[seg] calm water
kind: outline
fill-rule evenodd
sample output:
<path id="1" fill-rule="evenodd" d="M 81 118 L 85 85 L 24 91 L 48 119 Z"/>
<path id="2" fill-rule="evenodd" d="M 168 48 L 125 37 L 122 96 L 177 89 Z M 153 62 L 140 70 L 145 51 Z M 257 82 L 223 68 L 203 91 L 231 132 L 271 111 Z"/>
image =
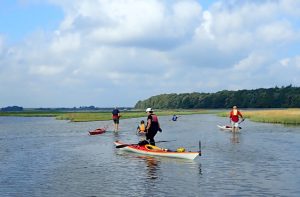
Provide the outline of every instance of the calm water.
<path id="1" fill-rule="evenodd" d="M 164 148 L 175 149 L 182 146 L 189 150 L 198 150 L 198 143 L 201 139 L 203 155 L 192 161 L 187 160 L 150 157 L 126 152 L 114 148 L 113 141 L 120 140 L 130 143 L 137 143 L 138 137 L 134 134 L 140 119 L 120 120 L 121 131 L 117 134 L 110 132 L 96 136 L 88 136 L 88 130 L 108 125 L 112 128 L 112 121 L 105 122 L 72 123 L 45 118 L 0 117 L 0 196 L 115 196 L 171 196 L 284 196 L 300 196 L 300 127 L 286 127 L 281 125 L 254 123 L 247 120 L 240 124 L 243 128 L 239 134 L 234 136 L 229 132 L 220 131 L 216 125 L 228 123 L 227 119 L 209 115 L 193 115 L 189 116 L 181 116 L 177 122 L 170 121 L 171 117 L 159 117 L 164 132 L 157 134 L 156 140 L 176 140 L 157 144 Z"/>

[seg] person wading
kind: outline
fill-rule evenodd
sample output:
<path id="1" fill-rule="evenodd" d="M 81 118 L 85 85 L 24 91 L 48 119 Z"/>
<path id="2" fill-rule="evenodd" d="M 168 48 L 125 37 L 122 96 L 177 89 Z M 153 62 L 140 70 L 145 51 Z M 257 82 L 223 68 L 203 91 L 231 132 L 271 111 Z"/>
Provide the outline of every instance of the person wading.
<path id="1" fill-rule="evenodd" d="M 162 132 L 162 130 L 159 123 L 157 115 L 154 114 L 152 108 L 148 108 L 147 107 L 146 112 L 148 116 L 147 118 L 146 133 L 146 140 L 148 140 L 151 145 L 155 145 L 155 142 L 154 138 L 158 131 Z"/>
<path id="2" fill-rule="evenodd" d="M 232 132 L 238 132 L 239 130 L 239 118 L 240 116 L 243 120 L 243 117 L 241 113 L 237 108 L 237 106 L 233 106 L 232 110 L 230 112 L 229 116 L 232 127 Z"/>
<path id="3" fill-rule="evenodd" d="M 119 119 L 121 115 L 120 116 L 120 112 L 117 107 L 115 107 L 112 112 L 112 117 L 114 124 L 114 132 L 117 132 L 119 129 Z"/>

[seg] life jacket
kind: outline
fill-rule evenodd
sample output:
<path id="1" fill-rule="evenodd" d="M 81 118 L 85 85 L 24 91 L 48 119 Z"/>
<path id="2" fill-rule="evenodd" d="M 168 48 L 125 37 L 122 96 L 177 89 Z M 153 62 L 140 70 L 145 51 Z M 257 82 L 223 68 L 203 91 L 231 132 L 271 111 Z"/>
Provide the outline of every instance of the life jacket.
<path id="1" fill-rule="evenodd" d="M 158 119 L 157 115 L 153 114 L 151 114 L 152 118 L 152 122 L 154 122 L 158 123 Z"/>
<path id="2" fill-rule="evenodd" d="M 140 132 L 141 131 L 145 131 L 145 124 L 140 124 L 139 127 Z"/>
<path id="3" fill-rule="evenodd" d="M 151 121 L 151 124 L 149 129 L 148 130 L 148 135 L 151 134 L 151 135 L 155 135 L 159 129 L 159 124 L 157 115 L 153 114 L 152 114 L 148 116 L 152 116 L 151 117 L 151 119 L 148 117 L 147 122 L 149 118 Z"/>
<path id="4" fill-rule="evenodd" d="M 230 113 L 230 117 L 233 122 L 238 122 L 239 120 L 239 116 L 242 117 L 242 114 L 237 110 L 232 110 Z"/>

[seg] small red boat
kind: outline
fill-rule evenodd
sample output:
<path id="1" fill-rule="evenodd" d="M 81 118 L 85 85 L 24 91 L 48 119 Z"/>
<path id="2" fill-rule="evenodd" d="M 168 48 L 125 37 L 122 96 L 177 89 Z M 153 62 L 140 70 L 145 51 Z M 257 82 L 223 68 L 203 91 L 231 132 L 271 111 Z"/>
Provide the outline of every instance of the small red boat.
<path id="1" fill-rule="evenodd" d="M 106 128 L 98 128 L 92 131 L 89 131 L 89 134 L 92 135 L 96 135 L 101 134 L 106 132 Z"/>

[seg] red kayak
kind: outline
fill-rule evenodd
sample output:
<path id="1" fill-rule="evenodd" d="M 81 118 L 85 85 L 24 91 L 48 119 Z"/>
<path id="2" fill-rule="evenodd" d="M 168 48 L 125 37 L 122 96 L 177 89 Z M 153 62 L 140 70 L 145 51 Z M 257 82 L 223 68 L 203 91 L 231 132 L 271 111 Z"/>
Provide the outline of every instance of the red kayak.
<path id="1" fill-rule="evenodd" d="M 106 132 L 106 128 L 98 128 L 92 131 L 89 131 L 90 136 L 91 135 L 95 135 L 102 134 Z"/>

